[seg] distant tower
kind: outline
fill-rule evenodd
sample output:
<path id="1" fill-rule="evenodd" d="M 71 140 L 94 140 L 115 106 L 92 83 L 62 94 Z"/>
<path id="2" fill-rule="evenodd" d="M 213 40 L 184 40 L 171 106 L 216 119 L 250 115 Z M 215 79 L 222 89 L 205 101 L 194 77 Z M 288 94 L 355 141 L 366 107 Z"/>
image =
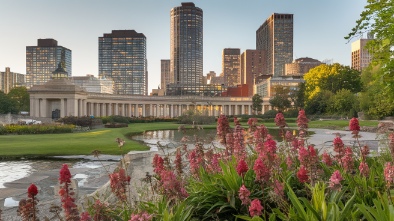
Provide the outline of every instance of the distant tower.
<path id="1" fill-rule="evenodd" d="M 170 69 L 171 73 L 174 77 L 174 83 L 183 89 L 187 88 L 187 92 L 181 94 L 193 93 L 197 93 L 202 82 L 203 72 L 203 12 L 201 8 L 195 7 L 195 3 L 187 2 L 180 5 L 182 6 L 171 8 L 170 27 L 170 61 L 171 59 Z"/>
<path id="2" fill-rule="evenodd" d="M 251 96 L 250 97 L 254 95 L 254 91 L 253 91 L 255 83 L 255 78 L 263 75 L 263 68 L 267 66 L 263 63 L 266 62 L 266 55 L 263 50 L 254 50 L 248 49 L 241 54 L 241 84 L 247 84 L 248 90 L 248 96 Z"/>
<path id="3" fill-rule="evenodd" d="M 266 51 L 267 59 L 267 66 L 264 72 L 269 75 L 271 74 L 275 77 L 284 75 L 285 65 L 287 63 L 291 63 L 293 59 L 293 14 L 282 14 L 274 13 L 260 26 L 256 32 L 256 49 L 262 50 Z"/>
<path id="4" fill-rule="evenodd" d="M 136 95 L 148 95 L 148 77 L 146 51 L 146 38 L 144 34 L 138 33 L 134 30 L 113 30 L 112 33 L 104 34 L 103 37 L 99 37 L 99 77 L 102 78 L 112 79 L 114 82 L 115 93 L 119 94 Z"/>
<path id="5" fill-rule="evenodd" d="M 222 72 L 224 77 L 225 83 L 225 85 L 230 87 L 234 87 L 241 83 L 240 74 L 240 49 L 238 48 L 224 48 L 222 52 Z"/>
<path id="6" fill-rule="evenodd" d="M 70 78 L 72 75 L 72 69 L 71 50 L 64 47 L 58 45 L 57 41 L 53 39 L 38 39 L 38 43 L 37 46 L 26 46 L 26 87 L 30 88 L 34 85 L 42 85 L 51 79 L 53 70 L 54 72 L 58 67 L 59 62 L 67 73 Z"/>
<path id="7" fill-rule="evenodd" d="M 360 39 L 356 41 L 351 44 L 351 67 L 356 70 L 361 71 L 365 68 L 369 66 L 370 63 L 372 58 L 368 51 L 365 47 L 368 41 L 372 40 L 368 38 L 369 39 Z"/>
<path id="8" fill-rule="evenodd" d="M 170 74 L 170 60 L 168 59 L 162 59 L 161 62 L 161 89 L 167 90 L 166 89 L 166 85 L 170 83 L 174 83 L 173 75 Z"/>

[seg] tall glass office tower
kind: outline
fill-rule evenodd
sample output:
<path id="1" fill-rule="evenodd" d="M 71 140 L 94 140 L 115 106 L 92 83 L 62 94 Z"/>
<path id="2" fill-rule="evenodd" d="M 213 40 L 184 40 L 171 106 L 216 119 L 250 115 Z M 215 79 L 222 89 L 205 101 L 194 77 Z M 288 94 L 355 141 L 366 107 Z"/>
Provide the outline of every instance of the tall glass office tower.
<path id="1" fill-rule="evenodd" d="M 263 73 L 265 75 L 272 75 L 276 77 L 284 75 L 285 64 L 292 62 L 293 58 L 293 14 L 282 14 L 274 13 L 260 26 L 256 32 L 256 50 L 264 50 L 267 58 L 266 63 L 266 67 Z"/>
<path id="2" fill-rule="evenodd" d="M 26 87 L 30 88 L 34 85 L 40 85 L 44 84 L 51 79 L 52 72 L 58 68 L 59 62 L 64 69 L 68 74 L 70 78 L 72 75 L 72 58 L 71 50 L 64 47 L 58 45 L 57 41 L 53 39 L 38 39 L 38 43 L 37 46 L 26 46 Z"/>
<path id="3" fill-rule="evenodd" d="M 172 8 L 171 11 L 171 19 L 170 24 L 171 28 L 170 33 L 170 71 L 174 78 L 174 83 L 179 89 L 179 95 L 198 94 L 202 83 L 203 69 L 203 10 L 195 6 L 195 4 L 190 2 L 181 3 L 181 6 Z"/>
<path id="4" fill-rule="evenodd" d="M 148 95 L 148 77 L 146 51 L 146 38 L 144 34 L 138 33 L 134 30 L 113 30 L 112 33 L 104 34 L 103 37 L 99 37 L 99 77 L 111 79 L 114 81 L 115 93 L 119 94 L 138 95 Z"/>

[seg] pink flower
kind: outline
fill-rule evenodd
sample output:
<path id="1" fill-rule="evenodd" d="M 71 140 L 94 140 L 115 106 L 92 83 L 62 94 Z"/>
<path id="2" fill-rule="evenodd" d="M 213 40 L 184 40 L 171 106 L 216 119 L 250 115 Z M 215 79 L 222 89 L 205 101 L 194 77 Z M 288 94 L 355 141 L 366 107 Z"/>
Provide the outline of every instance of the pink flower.
<path id="1" fill-rule="evenodd" d="M 285 121 L 284 115 L 280 112 L 279 111 L 276 115 L 275 120 L 276 125 L 281 128 L 283 128 L 287 125 Z"/>
<path id="2" fill-rule="evenodd" d="M 293 164 L 292 158 L 289 156 L 286 158 L 286 163 L 288 168 L 291 168 Z"/>
<path id="3" fill-rule="evenodd" d="M 153 159 L 153 164 L 154 170 L 153 170 L 156 174 L 160 174 L 163 169 L 164 171 L 164 161 L 162 157 L 161 157 L 157 154 L 156 153 Z"/>
<path id="4" fill-rule="evenodd" d="M 370 151 L 368 146 L 366 145 L 362 147 L 361 152 L 362 158 L 364 159 L 369 155 Z"/>
<path id="5" fill-rule="evenodd" d="M 122 167 L 118 172 L 115 172 L 109 175 L 110 179 L 110 186 L 113 193 L 117 196 L 119 200 L 124 201 L 128 200 L 127 199 L 126 194 L 126 186 L 129 185 L 130 180 L 130 176 L 126 176 L 125 171 Z"/>
<path id="6" fill-rule="evenodd" d="M 67 164 L 63 164 L 61 170 L 60 169 L 60 174 L 59 178 L 60 184 L 66 183 L 70 183 L 71 181 L 71 174 L 68 168 L 68 165 Z"/>
<path id="7" fill-rule="evenodd" d="M 308 128 L 308 121 L 309 121 L 306 116 L 305 113 L 306 112 L 302 109 L 301 109 L 298 114 L 297 120 L 297 124 L 299 128 L 300 129 L 304 129 Z"/>
<path id="8" fill-rule="evenodd" d="M 248 170 L 248 166 L 246 162 L 244 162 L 246 161 L 242 159 L 238 161 L 237 168 L 236 168 L 238 175 L 243 177 Z"/>
<path id="9" fill-rule="evenodd" d="M 256 178 L 254 178 L 258 181 L 268 182 L 270 177 L 270 171 L 263 162 L 261 158 L 259 158 L 261 157 L 257 158 L 254 164 L 253 169 L 256 175 Z"/>
<path id="10" fill-rule="evenodd" d="M 28 197 L 31 198 L 32 198 L 38 194 L 38 190 L 36 185 L 35 184 L 31 184 L 28 188 Z"/>
<path id="11" fill-rule="evenodd" d="M 353 131 L 353 132 L 357 131 L 357 134 L 359 130 L 360 132 L 360 129 L 359 122 L 357 118 L 353 117 L 349 122 L 349 130 Z"/>
<path id="12" fill-rule="evenodd" d="M 130 220 L 128 221 L 151 221 L 153 217 L 153 216 L 144 211 L 145 212 L 143 212 L 136 214 L 132 214 Z"/>
<path id="13" fill-rule="evenodd" d="M 332 175 L 330 178 L 330 180 L 329 187 L 334 190 L 340 190 L 341 186 L 340 182 L 344 179 L 343 178 L 340 173 L 339 170 L 336 170 Z"/>
<path id="14" fill-rule="evenodd" d="M 386 164 L 384 169 L 384 173 L 386 184 L 386 186 L 389 188 L 394 182 L 394 165 L 390 165 L 392 164 L 389 162 L 387 163 Z"/>
<path id="15" fill-rule="evenodd" d="M 369 172 L 370 172 L 368 165 L 366 162 L 362 161 L 359 166 L 359 170 L 361 175 L 367 177 L 369 176 Z"/>
<path id="16" fill-rule="evenodd" d="M 332 164 L 332 159 L 328 153 L 326 152 L 325 151 L 322 155 L 322 162 L 326 164 L 327 166 L 331 166 Z"/>
<path id="17" fill-rule="evenodd" d="M 287 130 L 285 134 L 285 139 L 287 142 L 291 142 L 294 138 L 292 132 L 288 130 Z"/>
<path id="18" fill-rule="evenodd" d="M 263 208 L 259 200 L 258 199 L 254 199 L 251 203 L 250 207 L 249 208 L 249 212 L 251 217 L 258 216 L 262 215 L 262 212 Z"/>
<path id="19" fill-rule="evenodd" d="M 228 120 L 226 116 L 222 114 L 221 114 L 218 119 L 217 124 L 217 134 L 219 138 L 221 144 L 226 144 L 226 134 L 230 132 L 230 128 Z"/>
<path id="20" fill-rule="evenodd" d="M 341 161 L 343 168 L 347 171 L 351 171 L 354 167 L 353 152 L 351 148 L 349 147 L 348 146 L 345 150 L 345 155 L 346 156 L 342 157 Z"/>
<path id="21" fill-rule="evenodd" d="M 298 172 L 297 173 L 297 177 L 301 183 L 307 182 L 309 181 L 308 172 L 302 164 Z"/>
<path id="22" fill-rule="evenodd" d="M 284 195 L 284 186 L 280 181 L 276 180 L 274 182 L 274 191 L 277 196 L 283 197 Z"/>
<path id="23" fill-rule="evenodd" d="M 303 147 L 300 147 L 298 150 L 298 158 L 300 162 L 300 163 L 305 165 L 305 164 L 308 160 L 309 156 L 309 153 L 307 149 Z"/>
<path id="24" fill-rule="evenodd" d="M 82 213 L 81 214 L 80 221 L 92 221 L 92 219 L 89 214 L 88 212 L 84 212 Z"/>
<path id="25" fill-rule="evenodd" d="M 275 140 L 273 139 L 271 135 L 268 134 L 267 136 L 267 140 L 268 141 L 264 142 L 264 146 L 267 153 L 273 154 L 277 152 L 276 151 L 277 148 Z"/>
<path id="26" fill-rule="evenodd" d="M 250 194 L 250 191 L 243 185 L 242 185 L 239 190 L 239 197 L 242 203 L 242 205 L 245 205 L 249 204 L 250 200 L 249 198 Z"/>

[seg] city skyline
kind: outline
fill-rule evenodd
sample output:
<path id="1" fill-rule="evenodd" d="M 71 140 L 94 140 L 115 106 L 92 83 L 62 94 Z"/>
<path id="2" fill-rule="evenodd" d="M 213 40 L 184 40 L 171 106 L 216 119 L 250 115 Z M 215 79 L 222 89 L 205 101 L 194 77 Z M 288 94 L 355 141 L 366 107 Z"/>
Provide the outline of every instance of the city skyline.
<path id="1" fill-rule="evenodd" d="M 98 77 L 98 45 L 97 38 L 110 30 L 136 30 L 144 34 L 147 39 L 147 52 L 149 81 L 149 92 L 160 84 L 160 60 L 170 58 L 170 10 L 186 1 L 159 1 L 155 0 L 137 1 L 99 1 L 87 0 L 82 2 L 74 0 L 54 3 L 48 0 L 33 2 L 27 0 L 3 2 L 2 6 L 7 8 L 2 15 L 11 19 L 2 19 L 0 23 L 7 34 L 0 37 L 0 71 L 9 66 L 13 72 L 26 74 L 25 47 L 31 45 L 35 45 L 37 39 L 52 38 L 57 40 L 59 44 L 73 51 L 72 70 L 73 76 L 84 76 L 88 73 Z M 219 75 L 221 71 L 221 53 L 224 48 L 241 48 L 241 53 L 248 49 L 255 49 L 255 32 L 271 13 L 289 13 L 294 14 L 294 59 L 302 57 L 309 57 L 320 60 L 331 59 L 335 62 L 350 66 L 351 60 L 351 46 L 344 38 L 351 30 L 367 1 L 334 0 L 329 2 L 319 2 L 310 0 L 290 1 L 261 1 L 253 0 L 246 3 L 239 1 L 228 1 L 220 0 L 211 2 L 201 1 L 193 1 L 195 5 L 204 11 L 204 61 L 203 74 L 205 75 L 210 71 L 214 71 Z M 17 11 L 19 16 L 14 16 Z"/>

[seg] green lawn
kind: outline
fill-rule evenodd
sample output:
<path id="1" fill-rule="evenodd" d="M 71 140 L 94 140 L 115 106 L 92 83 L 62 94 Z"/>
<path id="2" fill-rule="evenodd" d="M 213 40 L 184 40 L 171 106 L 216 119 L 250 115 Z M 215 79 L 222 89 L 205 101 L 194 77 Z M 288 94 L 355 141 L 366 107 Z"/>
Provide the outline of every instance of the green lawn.
<path id="1" fill-rule="evenodd" d="M 177 129 L 179 125 L 172 122 L 160 122 L 156 123 L 141 123 L 129 124 L 129 127 L 125 128 L 106 128 L 94 130 L 87 132 L 60 134 L 21 135 L 0 135 L 0 158 L 27 157 L 41 157 L 48 156 L 71 155 L 88 155 L 94 150 L 99 150 L 103 154 L 119 155 L 122 153 L 126 153 L 131 150 L 148 150 L 148 147 L 138 142 L 127 139 L 128 135 L 141 133 L 148 130 Z M 127 141 L 121 150 L 119 149 L 115 140 L 118 137 Z M 216 125 L 210 125 L 208 126 L 204 126 L 204 128 L 215 128 Z"/>
<path id="2" fill-rule="evenodd" d="M 0 135 L 0 158 L 27 157 L 40 157 L 66 155 L 88 155 L 94 150 L 99 150 L 103 154 L 118 155 L 133 150 L 148 150 L 148 147 L 139 142 L 128 139 L 128 135 L 139 133 L 150 130 L 177 129 L 180 125 L 170 122 L 160 122 L 156 123 L 137 123 L 131 124 L 126 128 L 106 128 L 94 130 L 87 132 L 64 134 L 23 135 Z M 313 121 L 309 122 L 309 128 L 321 128 L 342 129 L 348 125 L 349 120 L 326 120 L 322 121 Z M 360 121 L 360 126 L 377 126 L 379 121 Z M 127 141 L 120 151 L 115 140 L 118 137 Z M 276 127 L 275 123 L 273 121 L 262 123 L 268 127 Z M 292 119 L 292 123 L 288 123 L 289 127 L 296 128 L 296 123 Z M 216 128 L 215 124 L 211 125 L 205 125 L 204 128 Z M 247 127 L 247 123 L 242 123 L 243 127 Z M 229 125 L 233 125 L 232 121 Z"/>

